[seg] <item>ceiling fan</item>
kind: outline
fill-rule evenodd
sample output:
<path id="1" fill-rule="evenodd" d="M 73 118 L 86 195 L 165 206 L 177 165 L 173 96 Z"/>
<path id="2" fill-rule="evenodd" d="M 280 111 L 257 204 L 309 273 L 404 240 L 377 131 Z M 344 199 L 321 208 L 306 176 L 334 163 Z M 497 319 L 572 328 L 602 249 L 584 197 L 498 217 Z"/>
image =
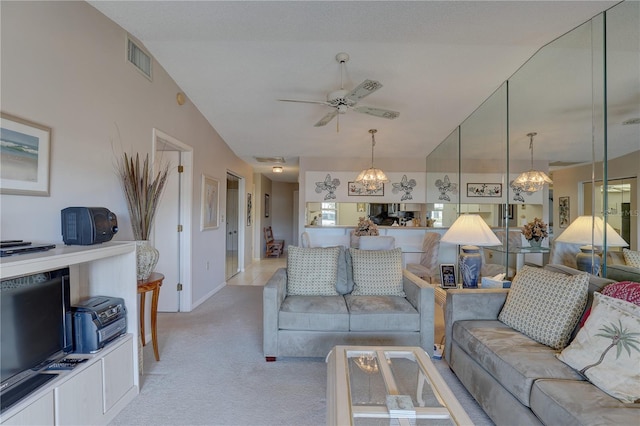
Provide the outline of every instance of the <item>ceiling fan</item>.
<path id="1" fill-rule="evenodd" d="M 345 90 L 343 86 L 343 73 L 345 64 L 349 59 L 348 53 L 338 53 L 335 60 L 341 65 L 341 88 L 328 94 L 326 101 L 303 100 L 289 99 L 278 99 L 278 101 L 318 104 L 325 105 L 333 108 L 329 112 L 316 123 L 315 127 L 326 126 L 334 117 L 338 116 L 338 121 L 337 125 L 339 126 L 339 114 L 344 114 L 349 109 L 362 113 L 389 119 L 395 119 L 401 113 L 385 109 L 357 105 L 359 101 L 382 87 L 381 83 L 377 81 L 367 79 L 355 88 L 350 91 Z"/>

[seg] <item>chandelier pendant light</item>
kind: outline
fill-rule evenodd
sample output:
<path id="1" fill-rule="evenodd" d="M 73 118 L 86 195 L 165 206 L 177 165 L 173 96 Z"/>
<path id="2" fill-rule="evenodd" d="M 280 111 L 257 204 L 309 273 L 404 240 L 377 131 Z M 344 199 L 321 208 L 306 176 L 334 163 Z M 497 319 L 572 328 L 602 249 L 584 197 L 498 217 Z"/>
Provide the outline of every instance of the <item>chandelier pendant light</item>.
<path id="1" fill-rule="evenodd" d="M 368 191 L 374 192 L 382 188 L 383 184 L 390 181 L 382 170 L 374 167 L 374 157 L 375 137 L 376 129 L 370 129 L 369 132 L 372 138 L 371 161 L 371 167 L 361 171 L 355 181 L 355 182 L 360 184 Z"/>
<path id="2" fill-rule="evenodd" d="M 537 135 L 536 131 L 526 134 L 530 139 L 530 144 L 529 148 L 531 152 L 531 168 L 529 171 L 521 173 L 513 182 L 514 186 L 521 188 L 523 192 L 532 193 L 537 192 L 543 188 L 545 184 L 549 184 L 553 183 L 551 179 L 543 171 L 535 170 L 533 166 L 533 137 Z"/>

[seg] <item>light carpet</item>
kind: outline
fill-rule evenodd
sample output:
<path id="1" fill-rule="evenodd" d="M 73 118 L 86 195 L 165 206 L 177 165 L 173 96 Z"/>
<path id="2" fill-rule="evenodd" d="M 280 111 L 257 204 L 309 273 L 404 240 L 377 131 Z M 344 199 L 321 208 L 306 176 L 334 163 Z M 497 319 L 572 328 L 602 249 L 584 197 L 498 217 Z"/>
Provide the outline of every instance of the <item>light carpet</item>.
<path id="1" fill-rule="evenodd" d="M 158 318 L 158 334 L 161 360 L 156 363 L 150 343 L 144 349 L 144 373 L 142 377 L 140 394 L 112 421 L 114 425 L 326 425 L 326 364 L 322 358 L 279 358 L 276 362 L 268 363 L 264 360 L 262 349 L 262 287 L 242 286 L 226 286 L 191 313 L 159 313 Z M 436 360 L 435 364 L 476 425 L 487 425 L 493 424 L 451 372 L 445 362 Z"/>

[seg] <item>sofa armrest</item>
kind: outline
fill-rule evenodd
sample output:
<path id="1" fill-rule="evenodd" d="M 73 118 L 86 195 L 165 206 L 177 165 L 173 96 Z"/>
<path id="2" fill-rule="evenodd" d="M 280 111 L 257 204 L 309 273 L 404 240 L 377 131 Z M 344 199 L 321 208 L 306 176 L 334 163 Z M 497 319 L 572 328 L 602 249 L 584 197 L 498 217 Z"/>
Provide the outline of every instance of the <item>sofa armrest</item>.
<path id="1" fill-rule="evenodd" d="M 434 287 L 425 281 L 405 269 L 403 272 L 403 289 L 409 302 L 415 307 L 420 316 L 420 346 L 427 352 L 430 357 L 433 356 L 434 334 L 434 316 L 435 312 L 434 297 Z"/>
<path id="2" fill-rule="evenodd" d="M 286 268 L 279 268 L 272 276 L 263 288 L 263 349 L 265 357 L 276 357 L 278 345 L 278 314 L 282 303 L 286 296 L 287 280 L 287 275 Z"/>
<path id="3" fill-rule="evenodd" d="M 615 281 L 629 281 L 640 282 L 640 269 L 632 266 L 626 265 L 614 264 L 610 265 L 608 264 L 606 268 L 606 277 Z"/>
<path id="4" fill-rule="evenodd" d="M 453 289 L 447 290 L 445 309 L 445 357 L 449 358 L 452 340 L 452 331 L 453 325 L 456 321 L 465 320 L 496 320 L 506 300 L 509 289 L 497 289 Z"/>

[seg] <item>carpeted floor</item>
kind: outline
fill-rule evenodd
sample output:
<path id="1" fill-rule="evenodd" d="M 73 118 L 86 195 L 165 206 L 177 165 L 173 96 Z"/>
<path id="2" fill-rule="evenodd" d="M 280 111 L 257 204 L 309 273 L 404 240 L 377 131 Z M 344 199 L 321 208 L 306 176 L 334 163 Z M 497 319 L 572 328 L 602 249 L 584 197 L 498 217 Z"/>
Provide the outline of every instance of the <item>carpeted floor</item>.
<path id="1" fill-rule="evenodd" d="M 227 286 L 191 313 L 160 313 L 158 317 L 159 344 L 161 360 L 156 363 L 150 343 L 144 349 L 144 374 L 141 378 L 141 394 L 119 414 L 111 424 L 119 425 L 326 425 L 326 365 L 322 358 L 279 358 L 277 362 L 266 363 L 262 353 L 262 286 Z M 493 424 L 457 380 L 444 361 L 436 361 L 437 367 L 476 425 Z"/>

